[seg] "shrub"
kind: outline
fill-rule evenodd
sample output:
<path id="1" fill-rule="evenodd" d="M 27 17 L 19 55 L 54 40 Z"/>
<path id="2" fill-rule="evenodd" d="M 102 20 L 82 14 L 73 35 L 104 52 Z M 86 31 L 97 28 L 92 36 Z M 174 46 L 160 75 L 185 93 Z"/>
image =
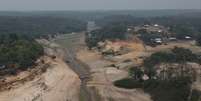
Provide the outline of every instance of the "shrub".
<path id="1" fill-rule="evenodd" d="M 121 88 L 131 89 L 136 88 L 141 88 L 142 87 L 142 83 L 135 80 L 131 78 L 124 78 L 126 79 L 122 79 L 114 82 L 114 85 Z"/>
<path id="2" fill-rule="evenodd" d="M 144 73 L 141 69 L 137 67 L 132 67 L 134 68 L 130 68 L 129 71 L 129 75 L 136 80 L 142 80 L 142 75 L 143 77 Z"/>
<path id="3" fill-rule="evenodd" d="M 144 82 L 144 91 L 150 94 L 151 94 L 153 100 L 156 101 L 187 101 L 188 99 L 188 95 L 190 94 L 191 84 L 190 79 L 187 77 L 181 77 L 177 79 L 165 80 L 149 80 Z"/>
<path id="4" fill-rule="evenodd" d="M 153 100 L 154 101 L 188 101 L 188 97 L 190 93 L 191 85 L 192 83 L 190 78 L 188 77 L 178 77 L 177 79 L 165 80 L 158 80 L 152 79 L 142 82 L 140 82 L 130 78 L 127 78 L 120 80 L 114 82 L 114 85 L 121 88 L 132 89 L 137 88 L 141 88 L 146 92 L 150 94 Z M 198 99 L 200 97 L 200 93 L 196 92 L 193 92 L 192 99 Z M 191 100 L 194 101 L 198 101 L 196 100 Z"/>
<path id="5" fill-rule="evenodd" d="M 176 62 L 183 62 L 192 61 L 196 61 L 197 59 L 196 55 L 192 53 L 192 51 L 191 50 L 180 47 L 174 47 L 176 48 L 172 49 L 173 54 L 174 52 Z"/>
<path id="6" fill-rule="evenodd" d="M 191 101 L 200 101 L 201 97 L 201 92 L 197 90 L 193 90 L 192 92 L 192 96 L 190 100 Z"/>
<path id="7" fill-rule="evenodd" d="M 196 42 L 198 46 L 201 46 L 201 35 L 198 35 L 196 39 Z"/>

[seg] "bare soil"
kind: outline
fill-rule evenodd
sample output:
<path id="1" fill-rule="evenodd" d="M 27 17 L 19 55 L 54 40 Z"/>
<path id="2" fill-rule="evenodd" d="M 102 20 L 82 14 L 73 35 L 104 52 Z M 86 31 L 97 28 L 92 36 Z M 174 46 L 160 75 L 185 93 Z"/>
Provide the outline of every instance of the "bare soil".
<path id="1" fill-rule="evenodd" d="M 118 88 L 113 85 L 113 81 L 123 78 L 127 77 L 128 76 L 128 72 L 125 70 L 121 70 L 111 67 L 109 67 L 107 66 L 115 62 L 113 62 L 105 60 L 102 57 L 98 52 L 95 52 L 87 50 L 82 50 L 77 53 L 77 58 L 82 61 L 88 65 L 89 65 L 91 73 L 93 78 L 87 84 L 87 86 L 95 88 L 100 96 L 101 96 L 101 100 L 99 101 L 151 101 L 151 99 L 149 95 L 144 93 L 143 91 L 135 89 L 134 90 L 130 90 L 122 89 Z"/>

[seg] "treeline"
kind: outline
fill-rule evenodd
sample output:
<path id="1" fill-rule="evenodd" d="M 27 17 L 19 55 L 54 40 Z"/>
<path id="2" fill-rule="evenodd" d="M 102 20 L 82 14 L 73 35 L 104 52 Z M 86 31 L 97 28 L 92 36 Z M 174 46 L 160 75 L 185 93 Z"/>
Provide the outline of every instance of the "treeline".
<path id="1" fill-rule="evenodd" d="M 41 56 L 43 55 L 43 47 L 34 40 L 32 38 L 20 35 L 14 34 L 1 34 L 0 37 L 0 73 L 1 75 L 10 74 L 14 74 L 18 71 L 16 70 L 25 70 L 28 68 L 32 67 L 36 60 L 37 59 Z"/>
<path id="2" fill-rule="evenodd" d="M 191 36 L 196 38 L 201 32 L 201 13 L 199 12 L 195 13 L 185 13 L 188 14 L 192 14 L 190 15 L 182 15 L 168 16 L 150 17 L 136 17 L 133 15 L 119 15 L 107 16 L 103 18 L 97 20 L 97 23 L 101 26 L 119 25 L 126 26 L 126 27 L 131 26 L 137 26 L 147 24 L 157 24 L 162 25 L 168 28 L 170 32 L 175 33 L 178 38 L 182 39 L 184 35 L 185 36 Z"/>
<path id="3" fill-rule="evenodd" d="M 125 26 L 117 25 L 113 25 L 105 27 L 104 27 L 100 29 L 95 30 L 89 33 L 87 33 L 86 42 L 89 48 L 91 48 L 97 45 L 98 42 L 108 40 L 113 40 L 117 39 L 124 40 L 126 37 L 126 31 L 127 31 Z"/>
<path id="4" fill-rule="evenodd" d="M 101 10 L 89 11 L 33 11 L 29 12 L 23 11 L 24 12 L 16 11 L 0 11 L 0 16 L 46 16 L 61 17 L 65 17 L 78 18 L 82 20 L 88 21 L 89 20 L 94 20 L 105 17 L 105 16 L 118 15 L 131 15 L 137 17 L 150 17 L 165 16 L 182 15 L 180 14 L 187 15 L 196 15 L 193 13 L 197 12 L 201 12 L 201 10 L 195 10 L 191 9 L 187 10 L 188 9 L 182 10 L 170 10 L 166 9 L 168 10 L 109 10 L 105 11 Z"/>
<path id="5" fill-rule="evenodd" d="M 65 33 L 81 31 L 85 30 L 85 22 L 72 18 L 53 17 L 49 16 L 17 16 L 19 17 L 11 16 L 0 16 L 0 33 L 3 34 L 17 33 L 18 34 L 26 34 L 30 36 L 35 36 L 37 37 L 43 35 L 59 33 Z"/>
<path id="6" fill-rule="evenodd" d="M 135 17 L 131 15 L 109 15 L 111 16 L 106 16 L 102 18 L 96 20 L 96 21 L 98 25 L 103 27 L 106 26 L 119 25 L 128 27 L 126 26 L 136 26 L 144 23 L 146 19 L 147 18 L 139 17 Z"/>

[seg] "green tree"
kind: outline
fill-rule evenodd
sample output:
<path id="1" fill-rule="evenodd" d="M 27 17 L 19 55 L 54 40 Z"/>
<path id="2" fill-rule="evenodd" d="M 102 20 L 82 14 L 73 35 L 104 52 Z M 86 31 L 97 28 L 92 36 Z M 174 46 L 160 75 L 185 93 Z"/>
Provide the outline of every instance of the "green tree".
<path id="1" fill-rule="evenodd" d="M 137 67 L 132 67 L 134 68 L 130 68 L 129 73 L 131 77 L 137 80 L 141 80 L 143 75 L 144 75 L 144 73 L 141 69 Z"/>
<path id="2" fill-rule="evenodd" d="M 191 50 L 180 47 L 174 47 L 176 48 L 172 49 L 172 51 L 174 54 L 177 62 L 181 62 L 194 61 L 197 59 L 195 54 L 193 54 Z"/>
<path id="3" fill-rule="evenodd" d="M 196 39 L 196 42 L 198 46 L 201 46 L 201 35 L 199 34 Z"/>
<path id="4" fill-rule="evenodd" d="M 43 47 L 39 44 L 36 41 L 27 39 L 27 38 L 16 35 L 5 35 L 4 39 L 3 37 L 2 40 L 2 41 L 0 45 L 0 65 L 4 65 L 8 71 L 14 69 L 20 69 L 24 70 L 33 65 L 37 58 L 39 58 L 42 54 L 43 56 Z"/>

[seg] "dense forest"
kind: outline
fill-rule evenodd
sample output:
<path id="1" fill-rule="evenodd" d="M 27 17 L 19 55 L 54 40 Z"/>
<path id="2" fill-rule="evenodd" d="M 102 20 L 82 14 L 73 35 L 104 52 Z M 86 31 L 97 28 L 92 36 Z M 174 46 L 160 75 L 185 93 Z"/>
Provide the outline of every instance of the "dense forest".
<path id="1" fill-rule="evenodd" d="M 64 18 L 67 17 L 79 19 L 83 21 L 85 21 L 101 19 L 104 17 L 108 16 L 125 15 L 130 15 L 136 17 L 160 17 L 169 16 L 182 15 L 183 17 L 186 16 L 198 16 L 198 12 L 199 14 L 201 11 L 201 10 L 191 9 L 183 9 L 178 10 L 174 9 L 166 9 L 162 10 L 100 10 L 78 11 L 58 11 L 30 11 L 32 12 L 26 11 L 0 11 L 0 16 L 24 16 L 28 17 L 33 16 L 43 16 L 60 17 Z"/>
<path id="2" fill-rule="evenodd" d="M 123 40 L 127 37 L 125 35 L 126 31 L 126 30 L 125 26 L 118 25 L 118 26 L 116 25 L 114 26 L 107 26 L 100 29 L 95 30 L 89 33 L 87 33 L 86 42 L 89 47 L 90 48 L 91 48 L 97 45 L 98 42 L 108 40 L 112 40 L 119 39 Z"/>
<path id="3" fill-rule="evenodd" d="M 32 67 L 32 66 L 39 57 L 43 55 L 43 47 L 39 44 L 33 39 L 29 37 L 24 36 L 15 34 L 4 34 L 0 35 L 0 75 L 11 74 L 15 74 L 17 70 L 25 70 L 28 68 Z"/>
<path id="4" fill-rule="evenodd" d="M 53 17 L 49 17 L 41 16 L 43 17 L 37 16 L 27 16 L 29 17 L 21 16 L 0 16 L 0 34 L 16 34 L 26 34 L 30 36 L 38 36 L 50 34 L 62 33 L 67 33 L 81 31 L 85 30 L 85 22 L 76 19 L 70 18 L 65 18 Z"/>

